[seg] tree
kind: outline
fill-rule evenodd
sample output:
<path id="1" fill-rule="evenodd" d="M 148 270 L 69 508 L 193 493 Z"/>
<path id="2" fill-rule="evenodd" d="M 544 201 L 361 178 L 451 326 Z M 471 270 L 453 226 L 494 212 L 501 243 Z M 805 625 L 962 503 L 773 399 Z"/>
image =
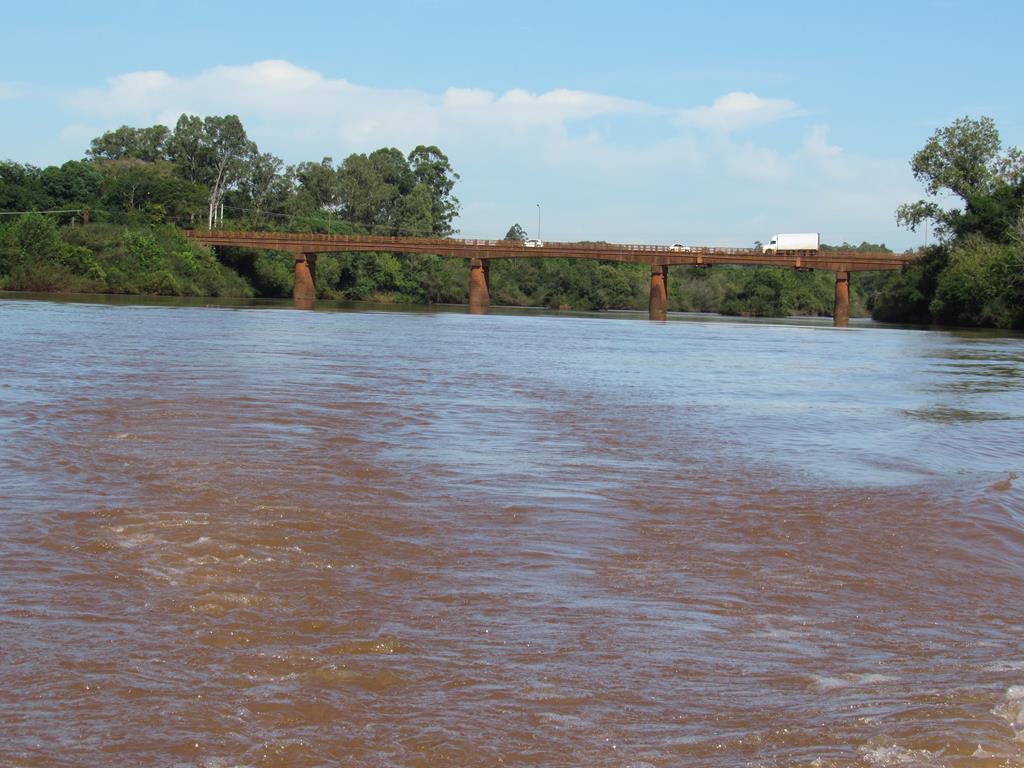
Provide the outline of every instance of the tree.
<path id="1" fill-rule="evenodd" d="M 174 132 L 168 142 L 168 154 L 184 178 L 195 183 L 205 184 L 209 189 L 208 202 L 208 226 L 212 228 L 216 212 L 227 190 L 236 184 L 242 173 L 246 160 L 257 152 L 256 145 L 247 138 L 244 128 L 236 115 L 199 117 L 182 115 L 177 122 Z"/>
<path id="2" fill-rule="evenodd" d="M 999 134 L 992 118 L 985 117 L 975 120 L 968 117 L 956 119 L 950 126 L 937 130 L 921 150 L 912 157 L 911 166 L 915 178 L 923 184 L 928 195 L 935 196 L 944 190 L 959 198 L 968 206 L 972 198 L 993 193 L 1001 186 L 1018 183 L 1024 176 L 1024 153 L 1015 147 L 1002 154 Z M 930 200 L 922 200 L 901 206 L 896 211 L 897 223 L 913 230 L 927 219 L 936 222 L 940 235 L 947 236 L 952 233 L 955 220 L 959 212 L 955 209 L 943 210 L 939 204 Z"/>
<path id="3" fill-rule="evenodd" d="M 210 204 L 208 225 L 211 229 L 215 212 L 222 200 L 226 190 L 237 181 L 245 164 L 246 158 L 256 153 L 256 145 L 247 138 L 245 131 L 238 117 L 234 115 L 228 115 L 224 117 L 211 116 L 204 119 L 204 134 L 208 144 L 211 161 L 208 168 L 209 204 Z"/>
<path id="4" fill-rule="evenodd" d="M 96 161 L 94 165 L 103 178 L 103 202 L 109 209 L 119 209 L 129 214 L 142 213 L 150 221 L 161 221 L 168 217 L 187 218 L 191 221 L 202 206 L 207 194 L 203 187 L 180 177 L 173 165 L 165 161 L 150 163 L 135 159 Z"/>
<path id="5" fill-rule="evenodd" d="M 398 205 L 402 197 L 410 192 L 416 184 L 415 178 L 404 155 L 396 148 L 382 148 L 368 155 L 355 153 L 344 160 L 338 171 L 338 175 L 342 217 L 376 234 L 417 234 L 401 232 L 400 212 Z M 418 234 L 428 234 L 433 228 L 433 222 L 430 230 Z"/>
<path id="6" fill-rule="evenodd" d="M 147 128 L 134 128 L 124 125 L 115 130 L 107 132 L 92 140 L 90 148 L 86 154 L 91 159 L 108 159 L 112 160 L 132 159 L 150 162 L 167 159 L 167 142 L 172 132 L 166 126 L 158 124 Z"/>
<path id="7" fill-rule="evenodd" d="M 437 147 L 420 145 L 409 153 L 408 162 L 417 183 L 425 185 L 432 197 L 433 234 L 440 236 L 448 236 L 455 233 L 452 224 L 459 211 L 459 201 L 452 193 L 456 182 L 460 177 L 451 167 L 448 157 Z"/>
<path id="8" fill-rule="evenodd" d="M 332 157 L 324 157 L 319 163 L 311 162 L 303 162 L 292 168 L 297 184 L 297 207 L 303 212 L 313 213 L 325 211 L 335 212 L 339 209 L 341 192 L 339 178 L 339 169 L 334 168 Z"/>
<path id="9" fill-rule="evenodd" d="M 522 242 L 528 239 L 528 234 L 525 230 L 519 223 L 514 223 L 509 229 L 503 239 L 509 241 L 517 241 Z"/>
<path id="10" fill-rule="evenodd" d="M 273 200 L 283 200 L 290 191 L 287 180 L 281 174 L 283 163 L 281 159 L 269 153 L 254 152 L 243 161 L 238 183 L 238 188 L 249 211 L 251 220 L 258 225 L 262 220 L 263 211 L 267 203 Z"/>
<path id="11" fill-rule="evenodd" d="M 424 236 L 432 234 L 440 234 L 435 230 L 434 213 L 434 199 L 426 185 L 418 183 L 410 192 L 398 199 L 395 210 L 395 228 L 400 234 L 410 236 Z"/>
<path id="12" fill-rule="evenodd" d="M 204 140 L 202 119 L 197 116 L 182 114 L 179 118 L 172 134 L 167 141 L 168 158 L 173 162 L 181 176 L 192 183 L 200 183 L 204 175 L 204 169 L 209 161 L 209 152 Z"/>
<path id="13" fill-rule="evenodd" d="M 43 170 L 40 176 L 41 186 L 50 199 L 50 204 L 57 206 L 75 205 L 79 206 L 88 205 L 97 200 L 100 195 L 104 177 L 91 163 L 78 161 L 68 161 L 59 167 L 51 166 Z"/>
<path id="14" fill-rule="evenodd" d="M 0 210 L 15 211 L 25 211 L 49 207 L 49 202 L 41 184 L 41 170 L 35 166 L 7 161 L 2 161 L 0 165 Z"/>

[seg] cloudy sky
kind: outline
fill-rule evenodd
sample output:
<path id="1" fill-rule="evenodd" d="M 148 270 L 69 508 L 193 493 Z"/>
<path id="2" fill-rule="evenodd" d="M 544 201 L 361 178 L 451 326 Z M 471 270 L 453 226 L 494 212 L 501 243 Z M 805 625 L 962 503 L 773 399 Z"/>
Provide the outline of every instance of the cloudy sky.
<path id="1" fill-rule="evenodd" d="M 0 68 L 0 157 L 43 165 L 81 157 L 93 136 L 120 125 L 173 124 L 179 114 L 238 114 L 258 145 L 291 163 L 394 146 L 406 151 L 421 143 L 441 146 L 462 178 L 455 192 L 463 202 L 458 228 L 467 237 L 499 237 L 516 221 L 535 234 L 539 221 L 543 239 L 744 245 L 782 231 L 820 231 L 825 242 L 883 241 L 897 249 L 919 244 L 923 236 L 895 228 L 894 207 L 922 195 L 907 162 L 935 130 L 962 115 L 994 117 L 1007 145 L 1024 145 L 1024 106 L 1018 81 L 1024 5 L 1016 1 L 896 0 L 829 4 L 818 2 L 534 2 L 500 3 L 424 0 L 401 2 L 105 2 L 20 4 L 4 10 Z"/>

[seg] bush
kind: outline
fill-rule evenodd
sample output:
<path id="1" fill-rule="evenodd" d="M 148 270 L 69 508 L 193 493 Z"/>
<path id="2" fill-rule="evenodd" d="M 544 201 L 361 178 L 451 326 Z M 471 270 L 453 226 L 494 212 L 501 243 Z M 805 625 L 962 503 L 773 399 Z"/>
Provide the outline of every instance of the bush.
<path id="1" fill-rule="evenodd" d="M 143 293 L 170 296 L 175 296 L 182 295 L 181 287 L 176 277 L 169 270 L 163 269 L 144 275 L 139 285 Z"/>

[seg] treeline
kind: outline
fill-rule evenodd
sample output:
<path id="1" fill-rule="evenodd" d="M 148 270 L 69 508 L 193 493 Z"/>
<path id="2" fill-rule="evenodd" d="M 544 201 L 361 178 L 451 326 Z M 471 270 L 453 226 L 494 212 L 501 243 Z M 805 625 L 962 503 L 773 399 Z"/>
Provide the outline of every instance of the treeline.
<path id="1" fill-rule="evenodd" d="M 0 289 L 236 296 L 290 296 L 293 273 L 289 257 L 261 252 L 230 252 L 217 259 L 209 249 L 187 242 L 177 227 L 229 226 L 233 228 L 444 237 L 452 234 L 459 203 L 453 192 L 458 176 L 439 147 L 419 145 L 406 154 L 395 148 L 383 148 L 367 154 L 355 153 L 336 166 L 331 157 L 286 166 L 280 158 L 259 150 L 235 115 L 200 118 L 182 114 L 173 130 L 161 125 L 142 128 L 123 126 L 93 139 L 83 159 L 41 169 L 12 161 L 0 162 L 0 212 L 46 211 L 45 215 L 0 216 Z M 464 265 L 443 263 L 436 257 L 397 257 L 391 253 L 321 258 L 317 277 L 323 297 L 418 301 L 463 301 L 468 280 L 457 274 Z"/>
<path id="2" fill-rule="evenodd" d="M 921 260 L 882 282 L 870 301 L 873 318 L 883 321 L 1024 329 L 1024 151 L 1015 147 L 1003 150 L 998 130 L 990 118 L 971 119 L 964 117 L 937 131 L 911 161 L 912 170 L 931 198 L 900 206 L 896 220 L 913 230 L 930 226 L 938 242 L 927 249 Z M 941 200 L 956 200 L 954 207 L 942 207 Z"/>
<path id="3" fill-rule="evenodd" d="M 452 223 L 460 207 L 452 192 L 458 178 L 445 155 L 435 146 L 418 146 L 406 155 L 396 148 L 383 148 L 369 154 L 352 154 L 336 167 L 332 158 L 286 166 L 280 158 L 260 151 L 235 115 L 205 117 L 181 115 L 173 131 L 162 124 L 142 129 L 124 126 L 93 139 L 84 159 L 42 169 L 9 161 L 0 163 L 0 211 L 88 209 L 92 220 L 135 225 L 173 223 L 184 226 L 213 226 L 225 220 L 244 228 L 364 232 L 392 235 L 446 236 L 453 232 Z M 70 221 L 70 215 L 59 215 L 61 221 Z"/>

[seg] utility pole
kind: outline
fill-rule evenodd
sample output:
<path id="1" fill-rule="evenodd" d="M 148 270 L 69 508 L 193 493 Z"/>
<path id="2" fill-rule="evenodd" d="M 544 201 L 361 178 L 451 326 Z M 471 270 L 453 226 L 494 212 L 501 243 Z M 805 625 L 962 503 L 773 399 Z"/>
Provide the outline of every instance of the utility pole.
<path id="1" fill-rule="evenodd" d="M 538 212 L 537 237 L 539 241 L 541 238 L 541 207 L 539 203 L 536 205 Z"/>

